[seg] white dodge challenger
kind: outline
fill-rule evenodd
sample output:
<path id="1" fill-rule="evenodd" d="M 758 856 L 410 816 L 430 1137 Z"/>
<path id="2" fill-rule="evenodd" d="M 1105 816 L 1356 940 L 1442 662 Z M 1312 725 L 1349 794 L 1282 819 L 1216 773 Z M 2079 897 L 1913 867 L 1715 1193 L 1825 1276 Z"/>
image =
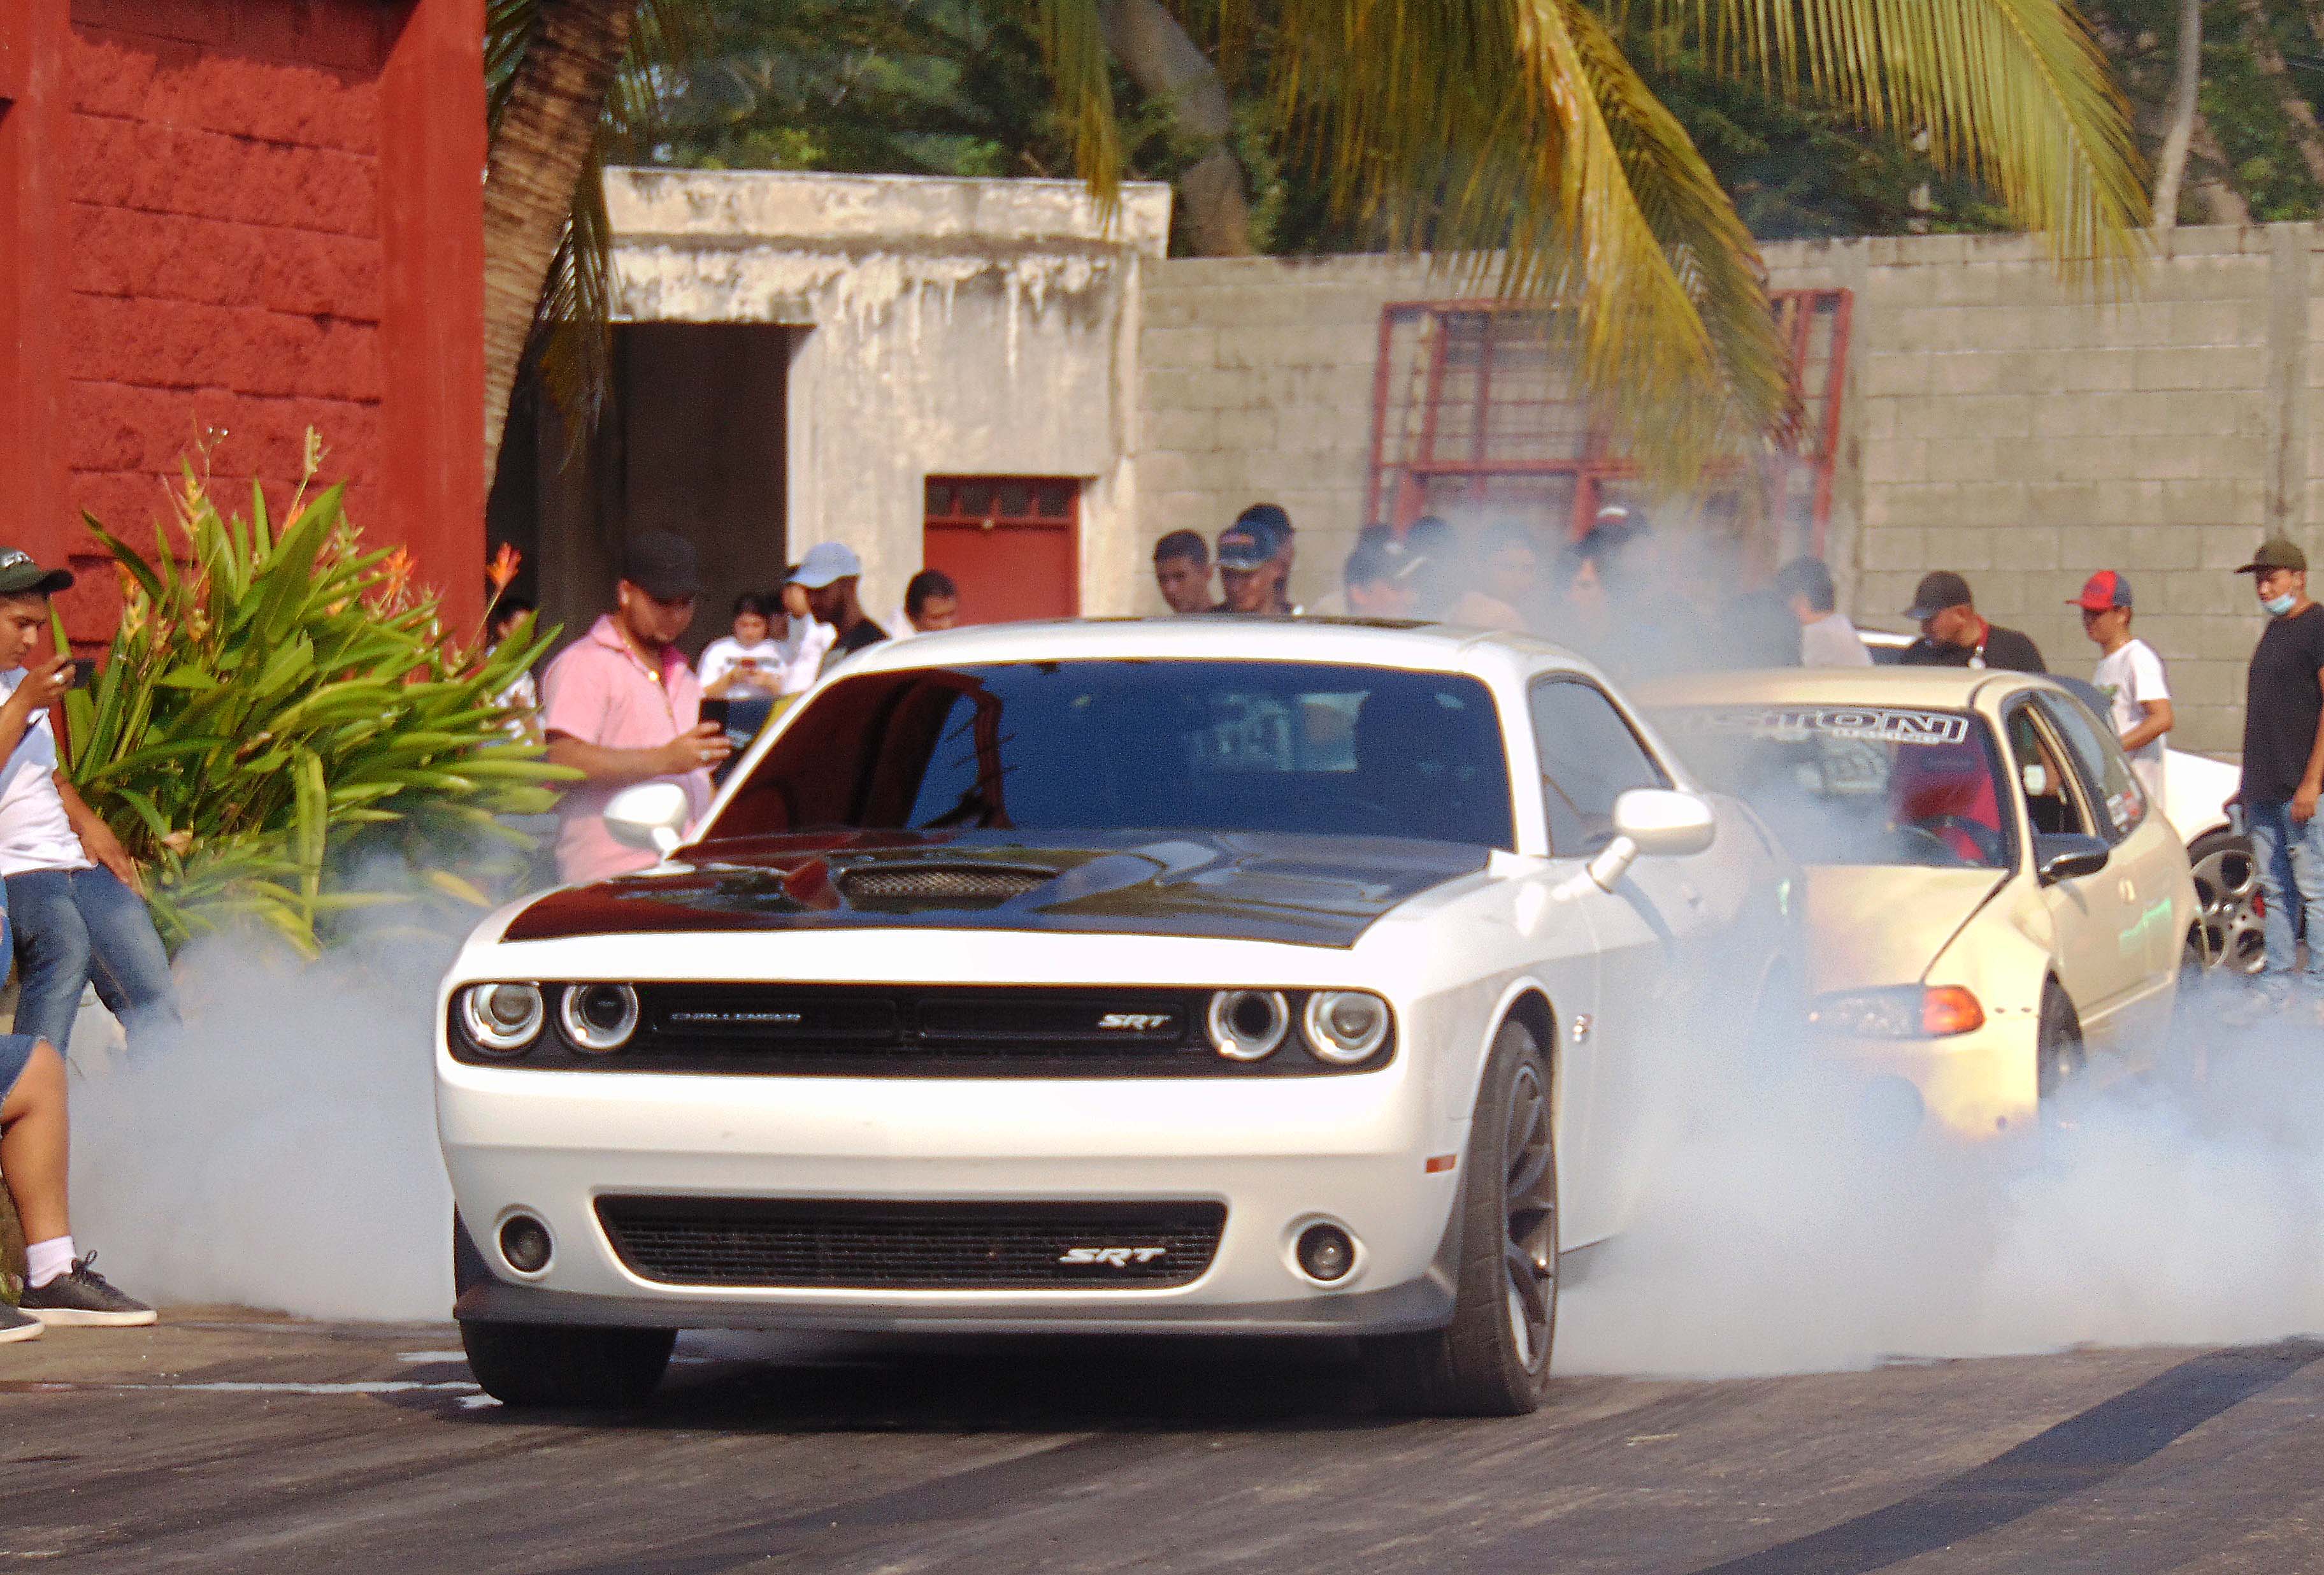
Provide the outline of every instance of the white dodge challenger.
<path id="1" fill-rule="evenodd" d="M 1749 809 L 1705 794 L 1586 663 L 1520 638 L 1355 623 L 1196 619 L 970 629 L 868 650 L 761 738 L 682 846 L 683 794 L 668 783 L 630 789 L 608 819 L 663 857 L 652 870 L 511 905 L 479 926 L 442 984 L 438 1063 L 439 1134 L 456 1202 L 456 1313 L 479 1383 L 511 1404 L 628 1402 L 652 1389 L 679 1328 L 1302 1334 L 1360 1337 L 1389 1405 L 1452 1413 L 1517 1413 L 1539 1404 L 1549 1367 L 1562 1251 L 1610 1234 L 1624 1207 L 1634 1087 L 1649 1064 L 1698 1053 L 1704 1031 L 1732 1036 L 1798 980 L 1791 865 Z"/>

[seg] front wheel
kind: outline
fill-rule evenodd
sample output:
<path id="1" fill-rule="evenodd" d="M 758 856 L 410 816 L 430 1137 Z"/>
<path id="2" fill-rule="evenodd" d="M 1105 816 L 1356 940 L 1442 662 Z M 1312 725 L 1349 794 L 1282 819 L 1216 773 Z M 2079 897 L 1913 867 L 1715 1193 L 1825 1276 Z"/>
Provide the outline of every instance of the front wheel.
<path id="1" fill-rule="evenodd" d="M 465 1352 L 476 1381 L 488 1395 L 512 1407 L 630 1408 L 645 1403 L 657 1386 L 669 1363 L 675 1341 L 675 1331 L 463 1322 L 460 1326 Z"/>
<path id="2" fill-rule="evenodd" d="M 1364 1354 L 1384 1407 L 1401 1413 L 1454 1415 L 1517 1415 L 1537 1410 L 1546 1392 L 1558 1294 L 1558 1208 L 1551 1080 L 1544 1056 L 1526 1027 L 1511 1021 L 1500 1029 L 1482 1082 L 1468 1147 L 1459 1207 L 1460 1253 L 1453 1317 L 1444 1329 L 1367 1340 Z"/>

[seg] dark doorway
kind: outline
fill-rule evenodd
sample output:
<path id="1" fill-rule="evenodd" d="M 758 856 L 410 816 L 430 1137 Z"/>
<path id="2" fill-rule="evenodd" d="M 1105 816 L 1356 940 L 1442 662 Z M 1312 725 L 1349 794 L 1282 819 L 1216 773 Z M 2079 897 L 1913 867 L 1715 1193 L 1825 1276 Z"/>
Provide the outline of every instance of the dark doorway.
<path id="1" fill-rule="evenodd" d="M 732 601 L 741 591 L 775 592 L 786 569 L 788 368 L 801 330 L 774 325 L 644 323 L 614 327 L 609 401 L 596 429 L 576 446 L 530 374 L 512 404 L 501 471 L 489 507 L 489 535 L 517 546 L 529 559 L 520 586 L 540 603 L 542 625 L 562 624 L 566 640 L 579 635 L 610 603 L 622 542 L 632 532 L 667 530 L 694 541 L 701 558 L 706 589 L 685 647 L 690 658 L 729 629 Z"/>

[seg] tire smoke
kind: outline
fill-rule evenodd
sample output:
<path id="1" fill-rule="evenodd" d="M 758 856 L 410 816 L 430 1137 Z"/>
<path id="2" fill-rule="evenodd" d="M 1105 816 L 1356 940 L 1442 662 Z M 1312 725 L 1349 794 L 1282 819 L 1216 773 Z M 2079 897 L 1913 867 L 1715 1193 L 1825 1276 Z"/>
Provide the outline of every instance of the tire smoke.
<path id="1" fill-rule="evenodd" d="M 431 1020 L 437 983 L 456 944 L 450 939 L 398 932 L 338 948 L 310 962 L 248 937 L 198 941 L 176 962 L 186 1025 L 124 1050 L 109 1018 L 85 1009 L 69 1058 L 72 1130 L 71 1202 L 76 1245 L 103 1252 L 102 1271 L 134 1294 L 158 1304 L 223 1303 L 329 1319 L 440 1321 L 450 1315 L 450 1192 L 435 1138 Z"/>
<path id="2" fill-rule="evenodd" d="M 2207 986 L 2182 1016 L 2179 1041 L 2155 1073 L 2069 1090 L 2046 1129 L 1980 1145 L 1885 1119 L 1861 1082 L 1803 1045 L 1684 1067 L 1683 1086 L 1656 1091 L 1673 1108 L 1639 1213 L 1566 1290 L 1557 1356 L 1561 1370 L 1724 1377 L 1860 1367 L 1887 1359 L 2032 1353 L 2090 1343 L 2116 1346 L 2261 1340 L 2324 1330 L 2324 1029 L 2289 1021 L 2235 1033 L 2216 1020 L 2228 985 Z"/>

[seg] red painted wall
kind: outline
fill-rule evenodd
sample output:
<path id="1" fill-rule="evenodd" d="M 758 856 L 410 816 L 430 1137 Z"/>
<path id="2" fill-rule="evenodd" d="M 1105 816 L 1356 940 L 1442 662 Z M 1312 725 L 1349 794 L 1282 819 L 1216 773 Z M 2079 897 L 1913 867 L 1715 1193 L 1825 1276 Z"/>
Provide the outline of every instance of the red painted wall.
<path id="1" fill-rule="evenodd" d="M 51 474 L 0 490 L 0 538 L 97 569 L 67 605 L 76 643 L 109 635 L 115 587 L 76 516 L 84 508 L 134 541 L 144 539 L 183 455 L 205 447 L 211 474 L 230 497 L 296 481 L 306 429 L 317 428 L 327 452 L 323 478 L 349 484 L 349 512 L 374 543 L 408 542 L 463 619 L 475 613 L 483 545 L 480 168 L 482 164 L 481 0 L 5 0 L 44 78 L 0 114 L 0 438 L 14 426 L 36 441 L 28 462 Z M 60 189 L 36 190 L 39 166 L 63 169 Z"/>

